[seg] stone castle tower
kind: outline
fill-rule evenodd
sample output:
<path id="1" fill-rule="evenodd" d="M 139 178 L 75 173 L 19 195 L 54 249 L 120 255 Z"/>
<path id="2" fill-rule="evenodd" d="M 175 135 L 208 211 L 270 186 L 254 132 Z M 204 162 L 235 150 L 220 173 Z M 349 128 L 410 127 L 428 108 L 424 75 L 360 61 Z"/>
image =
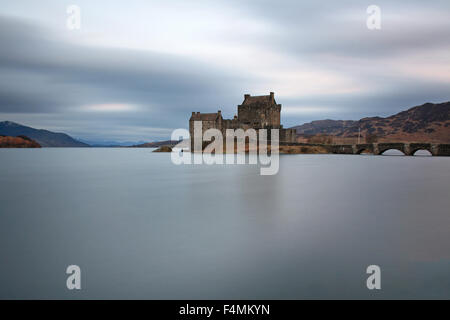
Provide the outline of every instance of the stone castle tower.
<path id="1" fill-rule="evenodd" d="M 223 119 L 220 109 L 217 113 L 207 113 L 193 112 L 189 122 L 189 131 L 192 138 L 194 131 L 194 121 L 202 121 L 202 126 L 203 132 L 211 128 L 219 129 L 225 137 L 225 129 L 237 129 L 241 128 L 245 130 L 252 128 L 256 130 L 261 129 L 279 129 L 279 136 L 280 142 L 295 142 L 296 138 L 296 133 L 295 129 L 284 129 L 280 122 L 281 104 L 277 104 L 275 100 L 274 93 L 271 91 L 269 95 L 257 96 L 252 96 L 249 94 L 244 94 L 244 101 L 237 108 L 239 113 L 232 119 Z"/>

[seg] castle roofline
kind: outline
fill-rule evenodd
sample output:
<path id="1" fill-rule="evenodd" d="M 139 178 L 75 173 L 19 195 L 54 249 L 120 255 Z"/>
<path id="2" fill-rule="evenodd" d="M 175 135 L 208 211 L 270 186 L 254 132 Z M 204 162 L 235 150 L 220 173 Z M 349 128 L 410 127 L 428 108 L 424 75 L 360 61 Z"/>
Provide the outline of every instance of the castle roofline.
<path id="1" fill-rule="evenodd" d="M 274 92 L 270 92 L 270 94 L 268 95 L 252 96 L 249 94 L 245 94 L 244 96 L 244 100 L 242 104 L 242 105 L 261 104 L 265 104 L 269 105 L 276 104 L 274 97 Z"/>
<path id="2" fill-rule="evenodd" d="M 214 121 L 218 118 L 222 116 L 221 113 L 220 109 L 217 113 L 208 113 L 192 112 L 192 116 L 191 116 L 190 120 L 207 121 Z"/>

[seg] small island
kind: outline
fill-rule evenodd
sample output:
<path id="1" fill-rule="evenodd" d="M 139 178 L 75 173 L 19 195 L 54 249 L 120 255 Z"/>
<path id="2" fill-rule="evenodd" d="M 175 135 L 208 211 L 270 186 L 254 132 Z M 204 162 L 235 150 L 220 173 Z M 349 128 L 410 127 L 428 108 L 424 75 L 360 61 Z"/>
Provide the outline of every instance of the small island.
<path id="1" fill-rule="evenodd" d="M 172 152 L 172 148 L 169 146 L 165 145 L 163 146 L 162 146 L 152 152 Z"/>

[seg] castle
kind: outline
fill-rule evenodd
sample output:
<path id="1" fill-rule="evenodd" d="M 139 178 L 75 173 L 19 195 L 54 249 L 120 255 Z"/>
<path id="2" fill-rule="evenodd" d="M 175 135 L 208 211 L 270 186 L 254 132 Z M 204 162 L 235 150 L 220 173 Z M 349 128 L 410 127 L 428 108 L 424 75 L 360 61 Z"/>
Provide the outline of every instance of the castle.
<path id="1" fill-rule="evenodd" d="M 242 129 L 246 130 L 251 128 L 257 131 L 260 129 L 279 129 L 279 138 L 280 142 L 295 142 L 296 138 L 296 129 L 284 129 L 280 122 L 281 104 L 277 104 L 275 100 L 274 93 L 270 91 L 270 95 L 252 96 L 248 94 L 244 94 L 244 100 L 241 105 L 238 105 L 238 112 L 233 119 L 223 119 L 220 109 L 217 113 L 207 113 L 193 112 L 189 122 L 189 128 L 190 136 L 194 137 L 194 121 L 201 121 L 203 132 L 211 128 L 219 129 L 225 137 L 226 129 Z"/>

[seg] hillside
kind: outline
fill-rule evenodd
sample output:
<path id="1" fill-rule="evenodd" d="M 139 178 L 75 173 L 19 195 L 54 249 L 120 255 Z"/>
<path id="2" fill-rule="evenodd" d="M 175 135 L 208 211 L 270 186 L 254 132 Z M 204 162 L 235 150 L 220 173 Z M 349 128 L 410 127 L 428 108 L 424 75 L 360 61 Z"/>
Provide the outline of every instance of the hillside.
<path id="1" fill-rule="evenodd" d="M 297 134 L 309 135 L 313 135 L 321 133 L 322 134 L 326 134 L 335 135 L 342 132 L 343 128 L 349 128 L 357 124 L 359 121 L 347 120 L 332 120 L 328 119 L 326 120 L 318 120 L 303 124 L 298 126 L 292 127 L 292 128 L 297 130 Z"/>
<path id="2" fill-rule="evenodd" d="M 68 135 L 63 133 L 57 133 L 46 130 L 41 129 L 37 129 L 25 126 L 9 121 L 0 122 L 0 135 L 10 136 L 14 137 L 19 136 L 25 136 L 30 138 L 34 140 L 43 147 L 87 147 L 90 146 L 74 139 Z"/>
<path id="3" fill-rule="evenodd" d="M 41 148 L 41 146 L 35 141 L 25 136 L 19 136 L 15 137 L 7 136 L 0 135 L 0 148 Z"/>
<path id="4" fill-rule="evenodd" d="M 360 131 L 361 140 L 370 135 L 375 136 L 378 141 L 405 142 L 425 142 L 450 143 L 450 102 L 437 104 L 427 103 L 411 108 L 386 118 L 378 117 L 371 117 L 360 119 L 359 121 L 327 120 L 320 120 L 293 127 L 297 132 L 301 136 L 327 135 L 343 139 L 357 139 Z"/>

